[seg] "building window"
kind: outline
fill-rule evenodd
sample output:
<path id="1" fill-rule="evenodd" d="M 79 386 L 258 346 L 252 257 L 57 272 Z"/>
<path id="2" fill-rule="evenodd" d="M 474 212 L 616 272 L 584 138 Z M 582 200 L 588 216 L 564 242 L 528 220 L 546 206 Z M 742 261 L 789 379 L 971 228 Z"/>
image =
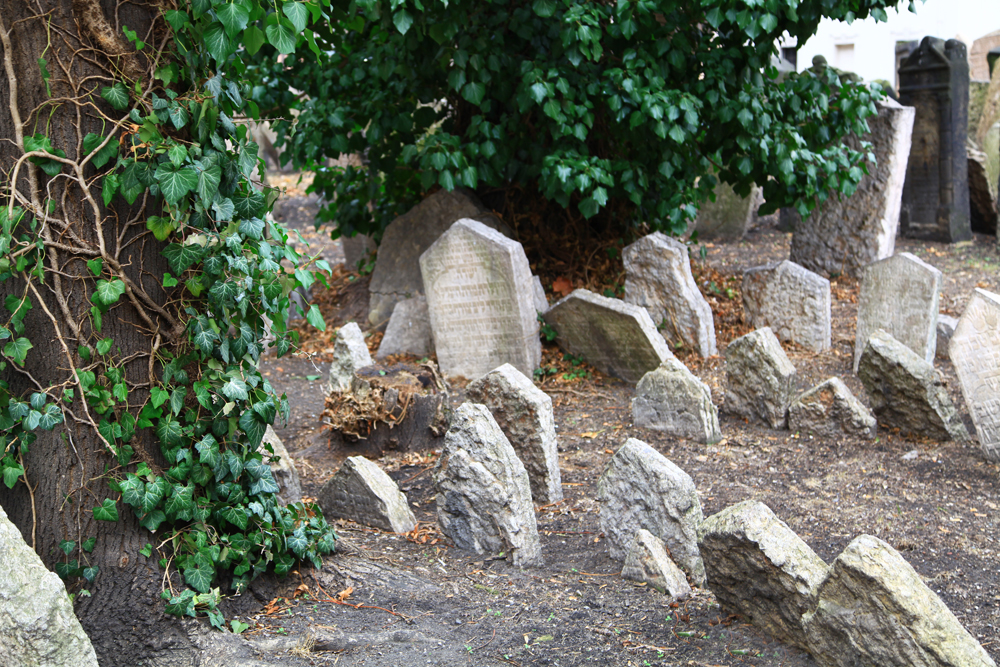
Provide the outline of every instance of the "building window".
<path id="1" fill-rule="evenodd" d="M 781 47 L 781 54 L 782 58 L 790 63 L 797 68 L 797 47 Z"/>

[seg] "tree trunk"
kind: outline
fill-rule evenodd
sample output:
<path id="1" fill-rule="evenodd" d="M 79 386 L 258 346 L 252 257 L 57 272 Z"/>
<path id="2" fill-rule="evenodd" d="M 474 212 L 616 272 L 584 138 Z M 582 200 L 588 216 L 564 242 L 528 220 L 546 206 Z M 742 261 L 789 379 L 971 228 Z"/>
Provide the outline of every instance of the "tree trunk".
<path id="1" fill-rule="evenodd" d="M 74 605 L 103 665 L 197 664 L 189 626 L 166 614 L 159 594 L 166 583 L 157 552 L 144 557 L 139 550 L 164 538 L 141 527 L 131 509 L 119 502 L 120 521 L 96 521 L 91 510 L 105 499 L 119 500 L 107 483 L 119 465 L 94 428 L 94 408 L 86 406 L 73 369 L 91 369 L 107 385 L 107 365 L 124 369 L 128 388 L 128 411 L 135 416 L 147 398 L 157 367 L 153 362 L 156 347 L 167 348 L 182 337 L 175 312 L 154 305 L 170 303 L 159 281 L 167 267 L 159 244 L 146 229 L 145 196 L 128 208 L 119 196 L 108 209 L 103 206 L 100 177 L 90 163 L 78 175 L 68 163 L 55 178 L 22 161 L 13 184 L 13 169 L 25 150 L 23 138 L 41 132 L 72 161 L 81 159 L 83 137 L 90 131 L 106 136 L 113 130 L 101 114 L 118 121 L 123 116 L 100 98 L 101 89 L 119 80 L 148 82 L 153 63 L 144 55 L 162 47 L 168 35 L 155 3 L 134 4 L 112 0 L 5 0 L 0 11 L 0 49 L 4 66 L 0 79 L 0 167 L 4 175 L 3 207 L 8 207 L 11 186 L 16 185 L 18 204 L 33 214 L 46 244 L 44 281 L 33 279 L 29 285 L 24 270 L 0 284 L 0 296 L 28 294 L 32 303 L 23 334 L 33 342 L 22 369 L 9 361 L 1 375 L 15 397 L 45 391 L 63 407 L 64 421 L 52 430 L 40 432 L 21 459 L 28 485 L 0 486 L 0 504 L 50 569 L 72 559 L 100 568 L 93 583 L 74 576 L 67 583 L 68 591 L 77 593 Z M 103 327 L 96 332 L 90 299 L 97 279 L 123 278 L 131 289 L 103 317 Z M 138 429 L 132 443 L 136 456 L 156 472 L 166 467 L 151 429 Z M 113 348 L 103 358 L 86 360 L 78 350 L 113 338 Z M 122 36 L 123 25 L 135 31 L 149 46 L 140 54 Z M 85 262 L 102 256 L 101 276 L 94 277 Z M 63 539 L 78 544 L 68 557 L 59 547 Z M 90 537 L 97 538 L 92 553 L 85 553 L 79 546 Z M 74 389 L 72 401 L 62 401 L 64 389 Z M 45 221 L 45 198 L 55 202 Z M 0 311 L 8 329 L 11 312 Z M 46 84 L 40 57 L 50 77 Z"/>

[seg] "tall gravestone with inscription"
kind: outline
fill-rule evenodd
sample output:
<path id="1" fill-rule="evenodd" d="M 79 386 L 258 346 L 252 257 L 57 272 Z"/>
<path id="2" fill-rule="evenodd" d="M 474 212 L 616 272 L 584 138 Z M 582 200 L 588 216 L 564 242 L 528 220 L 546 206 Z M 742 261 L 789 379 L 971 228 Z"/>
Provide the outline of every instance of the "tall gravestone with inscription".
<path id="1" fill-rule="evenodd" d="M 957 325 L 950 342 L 950 355 L 960 382 L 962 392 L 976 429 L 981 448 L 989 460 L 1000 461 L 1000 295 L 977 288 Z"/>
<path id="2" fill-rule="evenodd" d="M 530 378 L 542 358 L 530 267 L 521 245 L 482 223 L 472 219 L 460 219 L 420 256 L 420 266 L 437 356 L 441 371 L 447 375 L 460 375 L 474 380 L 507 362 Z"/>
<path id="3" fill-rule="evenodd" d="M 870 336 L 878 329 L 884 330 L 927 362 L 932 363 L 935 356 L 937 335 L 937 320 L 942 279 L 941 271 L 909 253 L 901 252 L 891 257 L 869 265 L 865 271 L 859 293 L 854 366 L 856 373 L 863 352 Z"/>
<path id="4" fill-rule="evenodd" d="M 770 327 L 779 340 L 791 341 L 819 354 L 831 348 L 831 293 L 829 280 L 793 262 L 786 260 L 779 263 L 750 268 L 744 272 L 742 287 L 744 311 L 754 328 Z"/>
<path id="5" fill-rule="evenodd" d="M 916 108 L 911 147 L 904 186 L 899 231 L 908 237 L 947 242 L 956 242 L 971 238 L 966 141 L 968 130 L 969 76 L 966 45 L 954 39 L 946 41 L 929 36 L 899 65 L 899 103 Z"/>

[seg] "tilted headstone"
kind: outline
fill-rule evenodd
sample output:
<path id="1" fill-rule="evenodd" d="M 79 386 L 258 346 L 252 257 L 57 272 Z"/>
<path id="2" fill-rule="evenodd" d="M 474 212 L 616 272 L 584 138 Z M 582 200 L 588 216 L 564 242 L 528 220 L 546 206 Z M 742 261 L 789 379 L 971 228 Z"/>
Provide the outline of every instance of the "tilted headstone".
<path id="1" fill-rule="evenodd" d="M 425 199 L 411 210 L 391 222 L 383 233 L 370 283 L 369 321 L 372 325 L 381 326 L 388 322 L 394 305 L 401 300 L 423 293 L 423 284 L 418 261 L 421 255 L 456 221 L 463 218 L 476 219 L 510 237 L 510 230 L 496 216 L 485 211 L 484 207 L 472 193 L 461 188 L 452 191 L 440 190 Z"/>
<path id="2" fill-rule="evenodd" d="M 621 578 L 645 583 L 668 595 L 674 601 L 682 600 L 692 592 L 685 575 L 667 554 L 663 541 L 645 529 L 639 529 L 636 534 L 624 563 Z"/>
<path id="3" fill-rule="evenodd" d="M 532 282 L 533 296 L 536 310 L 540 313 L 544 313 L 548 310 L 549 304 L 541 280 L 537 275 L 532 275 Z"/>
<path id="4" fill-rule="evenodd" d="M 997 201 L 997 183 L 990 178 L 987 172 L 987 154 L 970 143 L 967 147 L 968 173 L 970 200 L 970 222 L 973 232 L 996 235 L 998 218 Z"/>
<path id="5" fill-rule="evenodd" d="M 831 300 L 829 280 L 793 262 L 786 260 L 778 263 L 748 269 L 743 276 L 742 291 L 745 314 L 754 328 L 770 327 L 779 340 L 793 342 L 817 353 L 831 349 Z"/>
<path id="6" fill-rule="evenodd" d="M 698 215 L 689 230 L 698 233 L 698 240 L 715 240 L 726 241 L 742 239 L 752 226 L 757 210 L 763 202 L 762 190 L 754 185 L 747 197 L 738 195 L 729 184 L 719 181 L 714 190 L 715 202 L 707 200 L 701 203 Z"/>
<path id="7" fill-rule="evenodd" d="M 791 243 L 790 260 L 812 271 L 825 275 L 844 274 L 858 278 L 867 264 L 893 255 L 898 227 L 903 188 L 911 146 L 911 140 L 915 111 L 913 107 L 904 107 L 890 99 L 877 103 L 878 115 L 867 119 L 871 133 L 860 137 L 850 135 L 843 140 L 845 144 L 858 151 L 862 140 L 870 142 L 877 161 L 862 178 L 855 193 L 849 197 L 832 195 L 803 222 L 793 209 L 782 209 L 794 223 L 789 223 L 794 230 Z"/>
<path id="8" fill-rule="evenodd" d="M 676 562 L 698 586 L 704 586 L 705 570 L 697 545 L 697 529 L 703 518 L 700 502 L 693 481 L 690 476 L 649 445 L 630 437 L 610 460 L 598 483 L 598 498 L 600 505 L 600 527 L 607 537 L 610 556 L 617 560 L 625 559 L 638 529 L 645 529 L 662 540 Z"/>
<path id="9" fill-rule="evenodd" d="M 858 369 L 858 375 L 868 394 L 872 410 L 880 424 L 906 432 L 937 440 L 966 440 L 968 433 L 950 398 L 939 373 L 930 363 L 921 358 L 886 332 L 877 329 L 869 338 Z"/>
<path id="10" fill-rule="evenodd" d="M 689 438 L 702 443 L 715 443 L 722 439 L 716 408 L 713 403 L 710 389 L 676 358 L 668 358 L 656 369 L 644 375 L 636 387 L 636 394 L 631 403 L 633 422 L 636 426 L 649 428 L 675 436 Z"/>
<path id="11" fill-rule="evenodd" d="M 949 359 L 951 339 L 959 322 L 958 318 L 953 317 L 943 313 L 939 313 L 937 321 L 936 351 L 934 356 L 938 359 Z"/>
<path id="12" fill-rule="evenodd" d="M 406 497 L 399 489 L 396 483 L 375 463 L 361 456 L 353 456 L 347 458 L 337 472 L 320 490 L 317 501 L 327 519 L 339 518 L 397 533 L 406 533 L 412 531 L 417 523 Z"/>
<path id="13" fill-rule="evenodd" d="M 405 353 L 421 357 L 428 356 L 434 352 L 433 339 L 426 299 L 421 294 L 398 302 L 395 306 L 376 354 L 376 359 L 382 359 L 389 355 Z"/>
<path id="14" fill-rule="evenodd" d="M 845 435 L 866 438 L 875 437 L 877 422 L 869 409 L 862 404 L 840 378 L 832 377 L 802 394 L 789 406 L 788 425 L 790 431 L 808 433 L 826 438 L 836 438 Z"/>
<path id="15" fill-rule="evenodd" d="M 504 433 L 527 470 L 534 502 L 539 505 L 557 502 L 563 498 L 558 458 L 557 442 L 551 398 L 511 365 L 505 364 L 468 385 L 466 394 L 469 400 L 487 407 Z"/>
<path id="16" fill-rule="evenodd" d="M 858 311 L 853 369 L 857 372 L 860 358 L 868 339 L 875 330 L 882 329 L 930 363 L 934 360 L 936 345 L 936 326 L 942 282 L 941 271 L 906 251 L 870 265 L 865 269 L 858 299 Z"/>
<path id="17" fill-rule="evenodd" d="M 456 410 L 434 473 L 437 492 L 436 501 L 438 522 L 443 533 L 449 536 L 459 548 L 479 553 L 507 553 L 515 566 L 541 565 L 542 557 L 528 475 L 522 463 L 487 408 L 479 404 L 465 403 Z"/>
<path id="18" fill-rule="evenodd" d="M 721 605 L 728 611 L 742 614 L 756 626 L 762 628 L 779 640 L 803 648 L 808 646 L 801 620 L 802 614 L 810 609 L 815 595 L 828 573 L 828 567 L 801 538 L 782 521 L 763 503 L 747 500 L 709 517 L 699 527 L 699 547 L 705 563 L 708 585 Z"/>
<path id="19" fill-rule="evenodd" d="M 357 323 L 350 322 L 339 329 L 335 340 L 333 358 L 329 373 L 328 392 L 341 392 L 350 390 L 354 377 L 355 372 L 359 369 L 373 364 L 363 333 Z"/>
<path id="20" fill-rule="evenodd" d="M 952 335 L 949 350 L 967 407 L 973 420 L 981 447 L 987 458 L 994 461 L 1000 461 L 1000 295 L 976 288 Z"/>
<path id="21" fill-rule="evenodd" d="M 821 666 L 850 667 L 861 665 L 885 667 L 995 667 L 995 663 L 981 645 L 972 637 L 942 600 L 925 584 L 922 578 L 904 558 L 888 544 L 873 536 L 863 535 L 853 540 L 834 561 L 829 575 L 819 587 L 814 609 L 805 613 L 802 618 L 809 651 Z"/>
<path id="22" fill-rule="evenodd" d="M 1000 120 L 991 126 L 988 130 L 982 145 L 986 158 L 985 168 L 988 181 L 992 186 L 998 202 L 1000 202 Z"/>
<path id="23" fill-rule="evenodd" d="M 558 344 L 570 354 L 579 356 L 602 372 L 631 383 L 638 382 L 645 373 L 658 367 L 662 361 L 673 356 L 663 337 L 657 330 L 649 314 L 644 308 L 626 303 L 620 300 L 601 296 L 584 289 L 577 289 L 553 305 L 544 315 L 545 322 L 556 330 Z"/>
<path id="24" fill-rule="evenodd" d="M 905 236 L 951 243 L 971 239 L 966 140 L 968 129 L 969 73 L 966 45 L 954 39 L 946 41 L 928 36 L 901 64 L 898 71 L 900 104 L 916 108 L 911 148 L 903 192 L 899 231 Z"/>
<path id="25" fill-rule="evenodd" d="M 727 412 L 753 420 L 761 420 L 775 428 L 783 428 L 786 423 L 787 409 L 794 397 L 796 371 L 771 329 L 766 327 L 752 332 L 732 341 L 725 351 L 727 381 L 724 406 Z"/>
<path id="26" fill-rule="evenodd" d="M 475 220 L 461 218 L 420 256 L 420 265 L 438 362 L 442 373 L 453 376 L 459 375 L 474 379 L 505 363 L 509 363 L 529 377 L 540 363 L 541 350 L 530 268 L 521 244 Z"/>
<path id="27" fill-rule="evenodd" d="M 0 664 L 21 667 L 97 667 L 98 661 L 92 645 L 77 618 L 63 582 L 56 574 L 48 570 L 35 552 L 24 540 L 20 532 L 0 506 Z"/>
<path id="28" fill-rule="evenodd" d="M 626 275 L 624 290 L 624 302 L 645 308 L 668 342 L 674 345 L 682 344 L 705 357 L 717 354 L 713 314 L 710 306 L 697 287 L 692 274 L 686 245 L 659 232 L 654 232 L 627 246 L 622 253 Z"/>

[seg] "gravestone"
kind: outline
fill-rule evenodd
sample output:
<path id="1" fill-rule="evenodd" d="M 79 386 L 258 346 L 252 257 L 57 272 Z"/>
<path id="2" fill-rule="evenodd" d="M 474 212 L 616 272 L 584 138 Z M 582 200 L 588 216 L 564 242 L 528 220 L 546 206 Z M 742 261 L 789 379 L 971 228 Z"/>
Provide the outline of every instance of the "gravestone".
<path id="1" fill-rule="evenodd" d="M 959 319 L 943 313 L 939 313 L 937 323 L 936 350 L 935 357 L 938 359 L 949 359 L 950 342 L 958 323 Z"/>
<path id="2" fill-rule="evenodd" d="M 542 358 L 530 268 L 521 245 L 478 221 L 464 218 L 458 221 L 420 256 L 420 265 L 438 362 L 443 374 L 475 379 L 508 362 L 530 377 Z"/>
<path id="3" fill-rule="evenodd" d="M 398 302 L 395 306 L 375 357 L 380 360 L 390 355 L 403 353 L 421 357 L 428 356 L 434 352 L 433 339 L 426 299 L 421 294 Z"/>
<path id="4" fill-rule="evenodd" d="M 340 240 L 345 259 L 345 266 L 348 271 L 358 271 L 363 265 L 369 261 L 371 257 L 376 251 L 377 247 L 372 237 L 362 234 L 357 234 L 353 236 L 341 236 Z"/>
<path id="5" fill-rule="evenodd" d="M 986 145 L 986 134 L 993 125 L 1000 121 L 1000 68 L 994 67 L 990 77 L 990 82 L 981 109 L 974 137 L 977 143 L 982 146 Z"/>
<path id="6" fill-rule="evenodd" d="M 420 256 L 456 221 L 463 218 L 476 219 L 510 237 L 511 231 L 496 216 L 485 211 L 484 207 L 472 193 L 461 188 L 452 191 L 440 190 L 425 199 L 411 210 L 391 222 L 383 234 L 370 282 L 369 322 L 379 328 L 388 322 L 395 304 L 404 299 L 423 293 L 423 285 L 419 263 Z"/>
<path id="7" fill-rule="evenodd" d="M 865 269 L 859 293 L 854 362 L 853 368 L 856 373 L 862 352 L 872 333 L 878 329 L 884 330 L 929 363 L 933 363 L 936 347 L 936 326 L 942 282 L 942 272 L 908 252 L 901 252 L 891 257 L 872 264 Z"/>
<path id="8" fill-rule="evenodd" d="M 840 378 L 832 377 L 802 394 L 789 406 L 788 421 L 789 430 L 796 432 L 809 433 L 823 438 L 834 439 L 847 435 L 869 439 L 875 437 L 876 429 L 876 419 L 868 409 L 854 396 Z"/>
<path id="9" fill-rule="evenodd" d="M 987 458 L 993 461 L 1000 461 L 1000 295 L 976 288 L 952 335 L 950 343 L 950 353 L 966 404 L 973 420 L 981 447 Z"/>
<path id="10" fill-rule="evenodd" d="M 762 420 L 775 429 L 785 427 L 788 407 L 794 397 L 796 371 L 770 328 L 764 327 L 732 341 L 726 349 L 726 374 L 725 411 L 752 420 Z"/>
<path id="11" fill-rule="evenodd" d="M 684 600 L 691 592 L 686 576 L 667 554 L 665 546 L 662 540 L 645 529 L 638 529 L 622 569 L 621 575 L 623 579 L 642 582 L 668 595 L 672 601 Z"/>
<path id="12" fill-rule="evenodd" d="M 619 300 L 598 295 L 584 289 L 577 289 L 553 305 L 544 315 L 545 322 L 556 330 L 558 344 L 570 354 L 581 357 L 602 372 L 631 383 L 637 383 L 644 374 L 658 367 L 662 361 L 673 356 L 646 309 Z"/>
<path id="13" fill-rule="evenodd" d="M 986 177 L 991 184 L 997 196 L 997 200 L 1000 201 L 1000 120 L 988 129 L 982 144 L 984 153 L 986 157 L 985 169 L 986 171 Z"/>
<path id="14" fill-rule="evenodd" d="M 335 338 L 333 358 L 330 369 L 327 389 L 328 393 L 349 391 L 351 387 L 355 372 L 361 368 L 372 365 L 373 362 L 366 344 L 364 334 L 356 322 L 350 322 L 340 328 Z"/>
<path id="15" fill-rule="evenodd" d="M 900 225 L 901 234 L 908 237 L 952 243 L 971 238 L 966 140 L 968 128 L 969 70 L 965 44 L 953 39 L 946 41 L 928 36 L 899 66 L 900 102 L 916 109 L 911 148 L 903 191 Z"/>
<path id="16" fill-rule="evenodd" d="M 743 275 L 742 292 L 745 313 L 754 328 L 770 327 L 779 340 L 793 342 L 817 353 L 831 349 L 831 300 L 829 280 L 793 262 L 786 260 L 778 263 L 748 269 Z"/>
<path id="17" fill-rule="evenodd" d="M 339 518 L 397 533 L 406 533 L 413 530 L 417 523 L 406 497 L 399 489 L 396 483 L 375 463 L 362 456 L 347 457 L 339 470 L 320 490 L 317 501 L 327 519 Z"/>
<path id="18" fill-rule="evenodd" d="M 722 439 L 716 408 L 713 403 L 710 389 L 675 357 L 667 359 L 656 369 L 644 375 L 637 385 L 635 395 L 631 403 L 633 422 L 636 426 L 648 428 L 674 436 L 689 438 L 702 443 L 715 443 Z"/>
<path id="19" fill-rule="evenodd" d="M 714 189 L 715 201 L 706 200 L 701 203 L 698 215 L 688 230 L 697 233 L 698 240 L 712 240 L 729 241 L 742 239 L 752 226 L 757 210 L 763 202 L 762 190 L 755 185 L 748 196 L 744 197 L 737 194 L 729 184 L 719 181 Z"/>
<path id="20" fill-rule="evenodd" d="M 782 216 L 787 215 L 793 235 L 789 260 L 821 275 L 844 274 L 858 278 L 867 264 L 892 255 L 895 245 L 904 183 L 910 151 L 915 110 L 889 99 L 877 104 L 878 115 L 867 119 L 871 133 L 860 138 L 851 134 L 843 140 L 845 144 L 857 151 L 862 140 L 871 142 L 877 165 L 869 165 L 870 173 L 863 176 L 854 194 L 849 197 L 832 195 L 809 216 L 806 221 L 802 221 L 794 209 L 782 209 Z"/>
<path id="21" fill-rule="evenodd" d="M 968 175 L 970 198 L 970 221 L 971 227 L 974 232 L 992 235 L 996 234 L 998 220 L 996 183 L 991 181 L 987 171 L 987 156 L 985 152 L 980 150 L 970 141 L 967 146 Z"/>
<path id="22" fill-rule="evenodd" d="M 655 232 L 636 241 L 623 250 L 623 260 L 626 273 L 624 288 L 624 302 L 645 308 L 668 342 L 675 346 L 680 344 L 697 351 L 703 358 L 717 354 L 715 333 L 712 309 L 697 287 L 691 272 L 687 246 L 659 232 Z"/>

